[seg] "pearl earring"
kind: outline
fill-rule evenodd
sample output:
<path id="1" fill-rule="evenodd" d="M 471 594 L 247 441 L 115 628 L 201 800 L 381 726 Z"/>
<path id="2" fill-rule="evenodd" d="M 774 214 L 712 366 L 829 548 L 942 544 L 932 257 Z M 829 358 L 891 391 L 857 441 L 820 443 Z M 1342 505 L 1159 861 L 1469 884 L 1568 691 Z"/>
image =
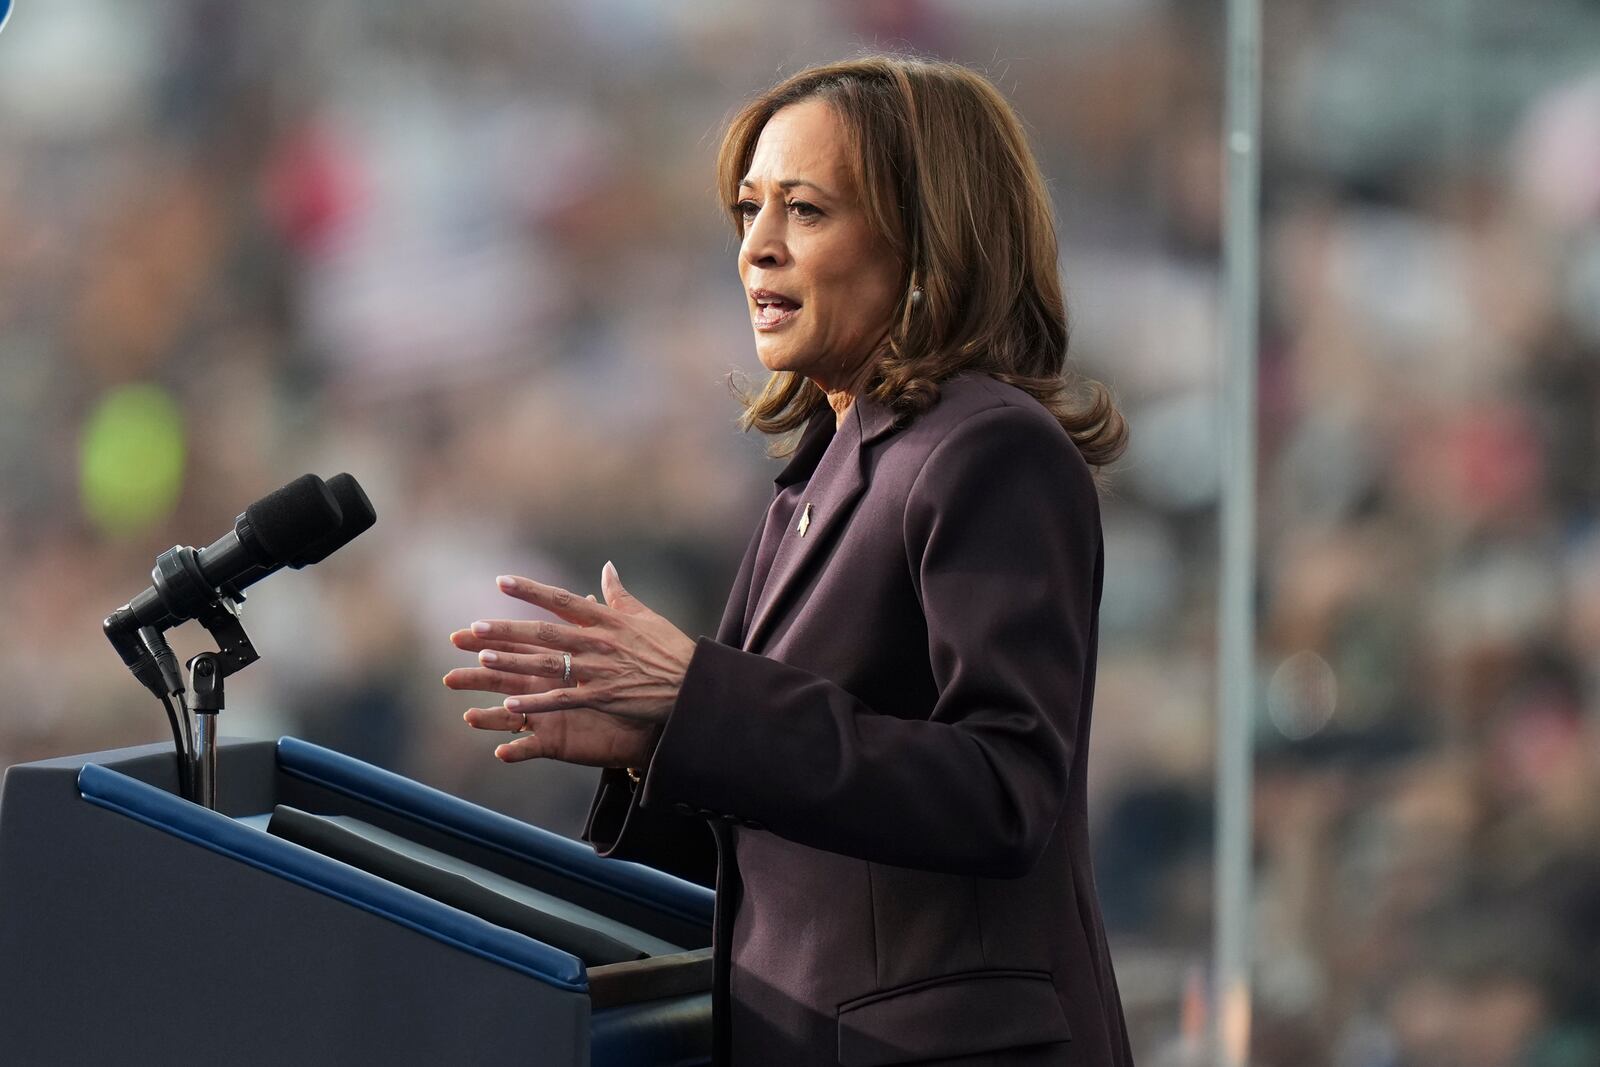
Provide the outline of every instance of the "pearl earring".
<path id="1" fill-rule="evenodd" d="M 915 286 L 912 291 L 909 298 L 912 305 L 919 305 L 922 301 L 924 297 L 923 287 Z"/>

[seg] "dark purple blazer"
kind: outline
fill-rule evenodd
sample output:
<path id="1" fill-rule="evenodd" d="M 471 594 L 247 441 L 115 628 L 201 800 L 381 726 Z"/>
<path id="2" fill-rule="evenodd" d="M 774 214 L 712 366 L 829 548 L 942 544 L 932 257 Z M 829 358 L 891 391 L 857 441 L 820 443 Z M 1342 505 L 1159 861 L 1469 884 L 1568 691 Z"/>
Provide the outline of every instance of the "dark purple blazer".
<path id="1" fill-rule="evenodd" d="M 757 1067 L 923 1063 L 1130 1065 L 1131 1055 L 1091 874 L 1085 783 L 1103 554 L 1097 495 L 1088 466 L 1055 419 L 1027 393 L 971 372 L 945 383 L 938 404 L 899 431 L 884 406 L 858 399 L 836 433 L 831 409 L 819 410 L 782 475 L 763 554 L 759 529 L 742 564 L 716 640 L 701 637 L 653 758 L 637 792 L 622 770 L 604 770 L 583 836 L 604 856 L 640 861 L 717 889 L 714 1009 L 718 1064 Z"/>

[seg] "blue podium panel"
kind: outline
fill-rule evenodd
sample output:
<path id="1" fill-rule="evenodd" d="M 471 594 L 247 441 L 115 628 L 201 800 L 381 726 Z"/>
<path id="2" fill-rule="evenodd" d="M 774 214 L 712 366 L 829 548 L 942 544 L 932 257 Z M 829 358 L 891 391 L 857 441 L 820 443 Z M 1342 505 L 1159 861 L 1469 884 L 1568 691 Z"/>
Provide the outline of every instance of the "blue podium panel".
<path id="1" fill-rule="evenodd" d="M 0 1056 L 17 1063 L 436 1063 L 515 1064 L 705 1063 L 710 1047 L 710 890 L 637 865 L 603 860 L 585 846 L 305 742 L 222 742 L 217 812 L 178 798 L 171 750 L 153 745 L 8 768 L 0 796 Z M 289 805 L 375 842 L 473 891 L 450 898 L 466 907 L 486 892 L 535 912 L 528 923 L 484 919 L 509 913 L 453 906 L 429 895 L 427 877 L 399 883 L 364 869 L 266 832 L 268 813 Z M 574 946 L 605 945 L 617 961 L 589 967 L 578 955 L 519 931 L 560 930 Z"/>

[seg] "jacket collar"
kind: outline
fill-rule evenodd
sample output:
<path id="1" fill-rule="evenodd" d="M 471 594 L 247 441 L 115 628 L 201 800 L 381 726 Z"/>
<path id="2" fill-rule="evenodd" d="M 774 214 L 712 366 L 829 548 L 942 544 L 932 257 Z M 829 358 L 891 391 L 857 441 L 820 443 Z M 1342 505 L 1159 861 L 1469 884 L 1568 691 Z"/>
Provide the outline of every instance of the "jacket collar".
<path id="1" fill-rule="evenodd" d="M 892 410 L 868 396 L 861 396 L 852 407 L 852 412 L 858 420 L 861 431 L 862 445 L 869 444 L 880 438 L 887 436 L 899 428 L 896 424 L 895 416 Z"/>
<path id="2" fill-rule="evenodd" d="M 801 433 L 800 440 L 785 466 L 774 479 L 775 485 L 780 489 L 811 477 L 835 433 L 835 417 L 833 411 L 825 404 L 813 412 Z"/>
<path id="3" fill-rule="evenodd" d="M 775 478 L 774 483 L 780 489 L 811 477 L 836 432 L 836 415 L 825 403 L 812 413 L 788 462 Z M 861 396 L 855 401 L 846 417 L 846 423 L 853 419 L 863 447 L 896 430 L 893 411 L 868 396 Z"/>

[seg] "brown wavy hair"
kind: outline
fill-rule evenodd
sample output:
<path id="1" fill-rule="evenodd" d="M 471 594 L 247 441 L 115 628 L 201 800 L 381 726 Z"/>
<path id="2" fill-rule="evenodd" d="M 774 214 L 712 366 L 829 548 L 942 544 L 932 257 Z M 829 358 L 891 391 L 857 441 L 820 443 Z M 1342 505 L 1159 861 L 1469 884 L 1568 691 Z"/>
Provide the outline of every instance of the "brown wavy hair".
<path id="1" fill-rule="evenodd" d="M 1067 371 L 1068 323 L 1057 268 L 1058 248 L 1050 200 L 1022 126 L 1008 102 L 984 76 L 955 63 L 896 55 L 875 54 L 803 70 L 756 96 L 731 119 L 716 162 L 718 187 L 736 231 L 742 234 L 737 192 L 765 123 L 784 106 L 815 98 L 826 100 L 840 117 L 853 150 L 850 162 L 869 222 L 899 258 L 903 268 L 902 295 L 866 389 L 904 425 L 938 400 L 940 383 L 965 370 L 982 371 L 1033 395 L 1057 418 L 1089 464 L 1098 468 L 1115 460 L 1126 448 L 1127 426 L 1106 386 Z M 822 390 L 802 374 L 775 371 L 756 395 L 741 392 L 743 428 L 779 436 L 800 428 L 827 399 Z M 777 455 L 793 446 L 780 441 Z"/>

